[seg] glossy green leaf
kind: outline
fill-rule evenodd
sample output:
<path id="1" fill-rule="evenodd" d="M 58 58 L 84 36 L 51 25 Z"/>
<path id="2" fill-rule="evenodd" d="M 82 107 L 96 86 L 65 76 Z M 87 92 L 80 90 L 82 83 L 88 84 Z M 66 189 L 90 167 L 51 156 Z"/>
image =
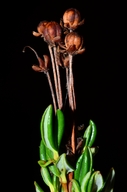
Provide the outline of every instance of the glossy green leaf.
<path id="1" fill-rule="evenodd" d="M 59 178 L 55 175 L 51 176 L 53 177 L 53 180 L 54 192 L 60 192 L 60 183 Z"/>
<path id="2" fill-rule="evenodd" d="M 59 158 L 59 159 L 56 164 L 56 165 L 60 172 L 62 172 L 64 169 L 68 175 L 69 171 L 70 172 L 74 171 L 74 169 L 67 160 L 66 158 L 66 154 L 64 152 Z"/>
<path id="3" fill-rule="evenodd" d="M 96 138 L 97 132 L 96 126 L 94 122 L 91 120 L 90 119 L 90 124 L 92 128 L 92 132 L 91 135 L 88 146 L 91 147 L 93 144 Z"/>
<path id="4" fill-rule="evenodd" d="M 57 140 L 56 138 L 57 141 L 57 145 L 59 149 L 62 140 L 65 126 L 64 114 L 63 113 L 59 108 L 56 112 L 56 118 L 55 125 Z"/>
<path id="5" fill-rule="evenodd" d="M 81 187 L 81 192 L 87 192 L 87 188 L 88 182 L 90 178 L 91 175 L 91 171 L 89 171 L 84 177 L 82 180 Z"/>
<path id="6" fill-rule="evenodd" d="M 85 146 L 88 146 L 91 136 L 92 130 L 92 128 L 90 124 L 85 131 L 83 137 L 85 141 Z"/>
<path id="7" fill-rule="evenodd" d="M 52 183 L 52 179 L 49 171 L 47 167 L 43 168 L 41 168 L 41 175 L 43 179 L 43 180 L 48 187 L 49 185 L 49 187 L 51 191 L 52 192 L 54 192 L 54 187 Z"/>
<path id="8" fill-rule="evenodd" d="M 43 117 L 42 115 L 41 126 L 40 124 L 41 129 L 41 133 L 42 139 L 46 147 L 50 149 L 53 153 L 54 155 L 54 159 L 57 159 L 58 158 L 58 154 L 57 147 L 56 148 L 54 140 L 55 138 L 53 136 L 53 106 L 51 105 L 49 105 L 45 111 Z"/>
<path id="9" fill-rule="evenodd" d="M 93 156 L 90 148 L 88 147 L 89 154 L 90 160 L 89 171 L 92 171 L 93 163 Z"/>
<path id="10" fill-rule="evenodd" d="M 62 183 L 67 183 L 66 174 L 70 172 L 73 172 L 75 170 L 73 168 L 67 160 L 66 158 L 66 154 L 64 152 L 59 158 L 59 159 L 56 164 L 56 165 L 59 170 L 61 174 L 60 175 L 60 179 Z"/>
<path id="11" fill-rule="evenodd" d="M 36 192 L 44 192 L 41 187 L 40 187 L 36 181 L 34 183 Z"/>
<path id="12" fill-rule="evenodd" d="M 48 109 L 48 107 L 47 107 L 44 112 L 41 119 L 40 126 L 41 137 L 43 141 L 43 126 L 45 115 Z"/>
<path id="13" fill-rule="evenodd" d="M 72 192 L 81 192 L 80 186 L 78 182 L 75 180 L 73 179 L 71 180 L 72 184 Z"/>
<path id="14" fill-rule="evenodd" d="M 50 164 L 49 169 L 55 176 L 59 177 L 60 176 L 60 172 L 56 165 L 51 165 Z"/>
<path id="15" fill-rule="evenodd" d="M 88 185 L 87 192 L 98 192 L 102 189 L 103 185 L 103 178 L 100 172 L 101 171 L 95 171 L 92 175 L 89 181 Z"/>
<path id="16" fill-rule="evenodd" d="M 104 184 L 104 186 L 102 190 L 102 192 L 113 192 L 114 183 L 115 179 L 115 172 L 114 168 L 111 168 L 108 175 L 106 180 Z"/>
<path id="17" fill-rule="evenodd" d="M 46 148 L 43 142 L 43 140 L 41 140 L 39 149 L 40 159 L 41 160 L 46 161 L 47 160 L 46 157 Z"/>
<path id="18" fill-rule="evenodd" d="M 93 144 L 96 138 L 97 132 L 96 126 L 92 120 L 90 120 L 89 125 L 85 131 L 83 137 L 83 138 L 85 141 L 85 145 L 83 149 L 83 151 L 86 146 L 91 147 Z"/>
<path id="19" fill-rule="evenodd" d="M 46 156 L 47 160 L 53 160 L 54 158 L 54 152 L 50 150 L 50 149 L 46 147 Z"/>
<path id="20" fill-rule="evenodd" d="M 74 179 L 78 181 L 79 181 L 80 185 L 81 184 L 83 179 L 85 176 L 90 170 L 92 166 L 91 164 L 91 162 L 92 164 L 91 159 L 88 147 L 85 147 L 84 151 L 83 152 L 79 158 L 76 164 L 76 170 L 74 172 Z"/>

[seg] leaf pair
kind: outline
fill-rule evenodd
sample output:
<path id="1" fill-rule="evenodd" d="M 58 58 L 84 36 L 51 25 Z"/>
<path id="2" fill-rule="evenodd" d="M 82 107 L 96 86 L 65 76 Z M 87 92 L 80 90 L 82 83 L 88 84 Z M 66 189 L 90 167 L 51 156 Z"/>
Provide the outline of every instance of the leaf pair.
<path id="1" fill-rule="evenodd" d="M 64 116 L 61 110 L 58 109 L 56 112 L 55 119 L 55 121 L 53 121 L 54 116 L 53 111 L 53 106 L 51 105 L 49 105 L 45 111 L 43 115 L 41 120 L 40 129 L 41 133 L 42 141 L 46 147 L 47 148 L 53 153 L 53 157 L 56 161 L 58 159 L 59 155 L 59 150 L 63 135 L 64 131 L 65 124 L 64 121 Z"/>

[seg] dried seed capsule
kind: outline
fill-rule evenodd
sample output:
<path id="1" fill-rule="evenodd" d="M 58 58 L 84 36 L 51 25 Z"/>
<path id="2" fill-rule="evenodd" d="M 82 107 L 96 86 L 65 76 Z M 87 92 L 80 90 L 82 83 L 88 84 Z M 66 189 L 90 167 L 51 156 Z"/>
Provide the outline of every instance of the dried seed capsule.
<path id="1" fill-rule="evenodd" d="M 48 23 L 45 27 L 43 33 L 44 39 L 49 45 L 54 46 L 56 42 L 57 43 L 61 41 L 61 38 L 62 30 L 60 26 L 57 22 L 53 21 L 49 22 Z"/>
<path id="2" fill-rule="evenodd" d="M 83 24 L 84 22 L 84 20 L 81 21 L 81 17 L 80 13 L 77 9 L 71 8 L 67 10 L 66 10 L 63 16 L 63 21 L 64 27 L 69 29 L 70 30 L 75 30 L 78 26 Z"/>
<path id="3" fill-rule="evenodd" d="M 68 33 L 65 38 L 65 42 L 66 50 L 69 54 L 78 54 L 82 49 L 81 50 L 83 43 L 83 39 L 80 35 L 75 32 L 70 32 L 72 33 Z"/>

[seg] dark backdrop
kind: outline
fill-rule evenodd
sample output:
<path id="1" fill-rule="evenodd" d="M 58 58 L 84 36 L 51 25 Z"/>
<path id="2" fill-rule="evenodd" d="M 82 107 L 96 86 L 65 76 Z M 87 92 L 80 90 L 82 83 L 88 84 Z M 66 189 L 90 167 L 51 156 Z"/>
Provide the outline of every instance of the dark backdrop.
<path id="1" fill-rule="evenodd" d="M 86 52 L 82 55 L 75 57 L 74 62 L 75 88 L 76 92 L 78 121 L 79 125 L 84 123 L 86 127 L 91 118 L 96 124 L 98 131 L 96 145 L 100 146 L 99 152 L 95 158 L 95 168 L 101 171 L 104 176 L 106 176 L 110 168 L 114 166 L 116 173 L 116 179 L 114 192 L 126 192 L 125 174 L 126 162 L 126 114 L 126 82 L 125 61 L 122 57 L 124 41 L 123 37 L 124 33 L 123 17 L 124 9 L 120 5 L 113 2 L 103 0 L 102 2 L 84 1 L 61 1 L 57 3 L 56 1 L 33 1 L 29 2 L 25 1 L 10 2 L 5 2 L 5 4 L 1 9 L 3 9 L 4 27 L 2 27 L 2 34 L 1 39 L 4 43 L 2 50 L 4 50 L 4 58 L 1 63 L 2 101 L 2 119 L 1 128 L 2 132 L 1 137 L 2 142 L 1 147 L 2 154 L 1 155 L 2 162 L 1 167 L 3 171 L 3 177 L 5 191 L 27 191 L 34 192 L 33 180 L 35 180 L 43 187 L 38 165 L 37 162 L 39 158 L 38 149 L 40 138 L 39 125 L 41 116 L 45 108 L 52 102 L 49 89 L 46 78 L 44 74 L 36 73 L 31 69 L 31 65 L 37 63 L 37 61 L 33 53 L 28 50 L 23 55 L 22 50 L 24 46 L 29 45 L 33 47 L 38 53 L 41 56 L 48 53 L 46 43 L 39 39 L 32 36 L 32 31 L 35 30 L 38 24 L 41 20 L 54 20 L 58 22 L 65 10 L 71 7 L 77 8 L 81 12 L 82 18 L 85 18 L 85 24 L 78 29 L 84 38 L 84 44 L 86 48 Z"/>

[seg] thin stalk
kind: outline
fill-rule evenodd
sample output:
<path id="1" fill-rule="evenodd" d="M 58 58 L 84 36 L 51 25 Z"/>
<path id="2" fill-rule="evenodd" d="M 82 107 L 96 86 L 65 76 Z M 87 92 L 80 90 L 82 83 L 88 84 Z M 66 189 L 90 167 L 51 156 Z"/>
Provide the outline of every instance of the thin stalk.
<path id="1" fill-rule="evenodd" d="M 58 58 L 56 48 L 56 46 L 53 47 L 53 48 L 55 60 L 56 65 L 57 79 L 58 83 L 59 95 L 59 104 L 60 104 L 59 108 L 62 109 L 63 105 L 62 94 L 61 83 L 60 78 L 60 74 L 58 62 Z"/>
<path id="2" fill-rule="evenodd" d="M 68 67 L 65 68 L 66 72 L 66 90 L 67 88 L 66 92 L 64 104 L 64 109 L 66 105 L 67 98 L 67 96 L 69 100 L 68 93 L 68 82 L 69 82 L 68 78 L 69 72 Z M 69 103 L 70 103 L 70 102 L 69 101 Z"/>
<path id="3" fill-rule="evenodd" d="M 69 98 L 71 106 L 72 112 L 73 112 L 72 116 L 73 114 L 72 121 L 72 128 L 71 139 L 71 143 L 72 151 L 75 155 L 76 150 L 76 146 L 75 139 L 76 135 L 75 137 L 75 124 L 74 113 L 76 106 L 75 100 L 74 85 L 73 70 L 72 71 L 73 56 L 69 54 L 69 97 L 71 98 Z"/>
<path id="4" fill-rule="evenodd" d="M 58 106 L 58 108 L 60 108 L 59 95 L 58 83 L 57 78 L 55 65 L 54 58 L 51 46 L 50 45 L 48 46 L 51 58 L 52 65 L 53 71 L 54 80 L 56 93 L 57 100 Z"/>
<path id="5" fill-rule="evenodd" d="M 73 99 L 72 88 L 73 84 L 72 86 L 73 80 L 73 75 L 72 66 L 72 62 L 73 56 L 69 54 L 69 77 L 68 88 L 69 102 L 70 106 L 73 112 L 74 110 Z"/>
<path id="6" fill-rule="evenodd" d="M 35 54 L 38 60 L 39 60 L 39 57 L 37 53 L 33 48 L 29 46 L 25 46 L 23 49 L 23 52 L 25 52 L 25 49 L 28 48 L 32 50 Z"/>
<path id="7" fill-rule="evenodd" d="M 48 71 L 45 72 L 44 70 L 45 75 L 46 74 L 48 81 L 51 92 L 52 97 L 53 101 L 54 109 L 56 113 L 57 106 L 56 108 L 56 105 L 55 96 L 53 88 L 51 81 L 51 79 Z M 32 50 L 35 54 L 38 60 L 40 62 L 40 59 L 37 53 L 33 48 L 29 46 L 25 46 L 23 50 L 24 53 L 25 51 L 25 49 L 28 48 Z M 40 64 L 40 63 L 39 63 L 39 64 Z"/>
<path id="8" fill-rule="evenodd" d="M 72 66 L 73 60 L 73 56 L 69 54 L 69 63 L 70 75 L 69 73 L 70 77 L 69 75 L 70 84 L 69 82 L 70 86 L 69 84 L 70 90 L 70 92 L 72 100 L 73 100 L 72 105 L 72 109 L 73 111 L 76 110 L 76 104 L 75 95 L 74 84 L 74 80 Z"/>
<path id="9" fill-rule="evenodd" d="M 55 96 L 52 84 L 49 72 L 47 70 L 46 74 L 48 81 L 51 92 L 52 97 L 53 101 L 54 108 L 55 114 L 57 109 L 56 103 Z"/>

